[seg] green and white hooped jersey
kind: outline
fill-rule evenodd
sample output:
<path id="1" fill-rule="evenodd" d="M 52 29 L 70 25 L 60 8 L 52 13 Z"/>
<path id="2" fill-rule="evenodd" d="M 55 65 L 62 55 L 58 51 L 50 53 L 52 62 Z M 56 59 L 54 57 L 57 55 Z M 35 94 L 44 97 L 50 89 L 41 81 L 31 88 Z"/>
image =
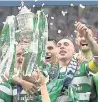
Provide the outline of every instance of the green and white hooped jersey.
<path id="1" fill-rule="evenodd" d="M 5 83 L 0 84 L 0 102 L 12 102 L 12 87 L 9 83 L 5 82 Z"/>
<path id="2" fill-rule="evenodd" d="M 22 89 L 21 93 L 20 94 L 20 102 L 38 102 L 38 99 L 36 99 L 36 96 L 29 94 Z M 17 86 L 13 86 L 13 102 L 17 102 L 18 101 L 17 98 L 18 100 L 17 91 Z"/>
<path id="3" fill-rule="evenodd" d="M 63 95 L 58 97 L 56 101 L 56 102 L 89 102 L 90 98 L 90 96 L 92 89 L 92 77 L 88 75 L 87 71 L 88 67 L 87 68 L 86 64 L 82 64 L 77 70 L 75 73 L 75 75 L 72 81 L 67 90 L 67 91 L 68 92 Z M 62 71 L 64 72 L 60 72 L 60 78 L 64 78 L 65 74 L 66 71 Z M 95 94 L 94 92 L 93 94 Z M 96 100 L 95 102 L 97 102 Z M 73 100 L 74 98 L 74 101 Z"/>

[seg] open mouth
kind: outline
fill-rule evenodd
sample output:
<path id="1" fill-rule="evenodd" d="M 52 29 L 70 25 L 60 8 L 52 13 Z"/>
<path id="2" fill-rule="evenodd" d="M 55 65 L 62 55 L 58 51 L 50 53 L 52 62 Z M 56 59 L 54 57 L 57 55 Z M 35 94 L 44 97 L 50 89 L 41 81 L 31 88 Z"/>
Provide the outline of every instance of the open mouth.
<path id="1" fill-rule="evenodd" d="M 51 56 L 46 56 L 45 59 L 46 62 L 50 62 L 51 60 Z"/>
<path id="2" fill-rule="evenodd" d="M 50 59 L 52 57 L 50 56 L 46 56 L 45 59 Z"/>
<path id="3" fill-rule="evenodd" d="M 58 53 L 60 54 L 65 54 L 66 52 L 67 51 L 63 51 L 63 50 Z"/>
<path id="4" fill-rule="evenodd" d="M 21 64 L 23 63 L 23 60 L 18 60 L 18 63 Z"/>
<path id="5" fill-rule="evenodd" d="M 80 44 L 83 46 L 88 46 L 88 44 Z"/>

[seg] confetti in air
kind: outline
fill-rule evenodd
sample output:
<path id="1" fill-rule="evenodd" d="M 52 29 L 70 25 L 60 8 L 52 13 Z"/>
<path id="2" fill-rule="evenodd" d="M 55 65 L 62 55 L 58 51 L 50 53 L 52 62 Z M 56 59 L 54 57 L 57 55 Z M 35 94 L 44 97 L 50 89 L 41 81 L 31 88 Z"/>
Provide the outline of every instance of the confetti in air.
<path id="1" fill-rule="evenodd" d="M 58 30 L 58 33 L 61 33 L 61 30 Z"/>
<path id="2" fill-rule="evenodd" d="M 32 6 L 35 7 L 35 5 Z"/>
<path id="3" fill-rule="evenodd" d="M 77 23 L 77 21 L 74 22 Z"/>
<path id="4" fill-rule="evenodd" d="M 5 25 L 7 23 L 3 22 L 1 22 Z"/>
<path id="5" fill-rule="evenodd" d="M 42 7 L 45 5 L 43 2 Z"/>
<path id="6" fill-rule="evenodd" d="M 84 7 L 81 3 L 79 6 L 80 7 L 83 9 L 85 8 L 85 5 Z"/>
<path id="7" fill-rule="evenodd" d="M 74 33 L 77 33 L 76 29 L 75 31 L 74 29 Z"/>
<path id="8" fill-rule="evenodd" d="M 18 10 L 21 10 L 21 7 L 18 7 Z"/>
<path id="9" fill-rule="evenodd" d="M 74 4 L 71 3 L 71 6 L 74 7 Z"/>
<path id="10" fill-rule="evenodd" d="M 70 36 L 73 37 L 73 35 Z"/>
<path id="11" fill-rule="evenodd" d="M 48 17 L 48 14 L 44 15 L 47 17 Z"/>
<path id="12" fill-rule="evenodd" d="M 61 11 L 61 12 L 64 17 L 66 13 L 67 15 L 67 11 Z"/>
<path id="13" fill-rule="evenodd" d="M 54 17 L 51 17 L 51 19 L 54 19 Z"/>
<path id="14" fill-rule="evenodd" d="M 50 25 L 53 25 L 53 23 L 50 23 Z"/>

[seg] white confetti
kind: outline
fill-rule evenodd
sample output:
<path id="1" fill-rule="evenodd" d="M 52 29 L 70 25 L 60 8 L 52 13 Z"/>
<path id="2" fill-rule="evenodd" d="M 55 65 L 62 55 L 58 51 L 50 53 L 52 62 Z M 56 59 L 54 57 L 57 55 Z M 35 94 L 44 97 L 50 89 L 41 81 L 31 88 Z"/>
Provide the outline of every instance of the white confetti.
<path id="1" fill-rule="evenodd" d="M 18 10 L 21 10 L 21 7 L 18 7 Z"/>
<path id="2" fill-rule="evenodd" d="M 74 4 L 71 3 L 71 6 L 74 7 Z"/>
<path id="3" fill-rule="evenodd" d="M 77 33 L 77 30 L 74 30 L 74 33 Z"/>
<path id="4" fill-rule="evenodd" d="M 5 22 L 1 22 L 5 25 L 7 23 Z"/>
<path id="5" fill-rule="evenodd" d="M 73 35 L 70 36 L 73 37 Z"/>
<path id="6" fill-rule="evenodd" d="M 61 11 L 61 12 L 64 17 L 66 13 L 67 15 L 67 11 Z"/>
<path id="7" fill-rule="evenodd" d="M 45 5 L 43 2 L 42 7 Z"/>
<path id="8" fill-rule="evenodd" d="M 81 3 L 79 6 L 80 7 L 83 9 L 85 8 L 85 5 L 84 7 Z"/>
<path id="9" fill-rule="evenodd" d="M 51 17 L 51 19 L 54 19 L 54 17 Z"/>
<path id="10" fill-rule="evenodd" d="M 35 7 L 35 5 L 32 6 Z"/>
<path id="11" fill-rule="evenodd" d="M 44 15 L 47 17 L 48 17 L 48 14 Z"/>
<path id="12" fill-rule="evenodd" d="M 74 22 L 77 23 L 77 21 Z"/>
<path id="13" fill-rule="evenodd" d="M 61 30 L 58 30 L 58 33 L 61 33 Z"/>
<path id="14" fill-rule="evenodd" d="M 53 25 L 53 23 L 50 23 L 50 25 Z"/>

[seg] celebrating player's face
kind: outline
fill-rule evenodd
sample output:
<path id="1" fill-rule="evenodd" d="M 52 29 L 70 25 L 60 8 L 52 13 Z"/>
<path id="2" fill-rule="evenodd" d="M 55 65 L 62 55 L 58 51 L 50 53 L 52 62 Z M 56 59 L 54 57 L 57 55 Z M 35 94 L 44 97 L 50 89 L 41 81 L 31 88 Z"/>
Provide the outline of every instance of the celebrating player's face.
<path id="1" fill-rule="evenodd" d="M 90 49 L 87 42 L 85 37 L 84 36 L 80 36 L 79 32 L 77 32 L 77 36 L 76 40 L 77 44 L 78 45 L 80 50 L 84 51 L 88 51 Z"/>
<path id="2" fill-rule="evenodd" d="M 16 47 L 16 67 L 18 67 L 22 68 L 24 61 L 24 55 L 23 57 L 24 53 L 22 47 L 19 43 Z"/>
<path id="3" fill-rule="evenodd" d="M 51 63 L 55 62 L 56 56 L 56 46 L 55 42 L 51 41 L 48 41 L 47 44 L 46 48 L 46 52 L 45 61 Z"/>
<path id="4" fill-rule="evenodd" d="M 62 59 L 68 59 L 72 57 L 74 53 L 74 46 L 72 42 L 70 40 L 66 39 L 64 39 L 60 40 L 57 44 L 57 56 L 59 60 Z"/>

